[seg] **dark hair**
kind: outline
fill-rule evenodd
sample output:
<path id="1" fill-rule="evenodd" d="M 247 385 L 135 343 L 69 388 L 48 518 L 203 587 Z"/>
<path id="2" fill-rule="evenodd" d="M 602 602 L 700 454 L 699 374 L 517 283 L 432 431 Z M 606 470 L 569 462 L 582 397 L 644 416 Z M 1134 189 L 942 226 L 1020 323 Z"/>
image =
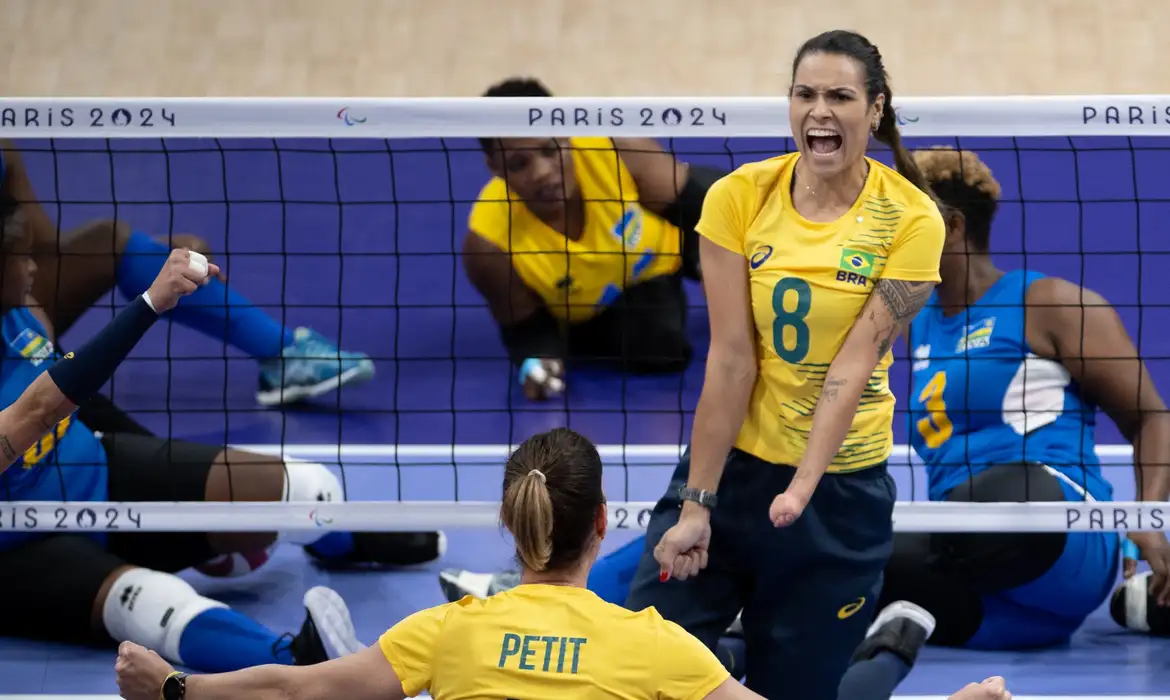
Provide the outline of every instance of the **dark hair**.
<path id="1" fill-rule="evenodd" d="M 551 91 L 541 82 L 537 79 L 533 78 L 512 77 L 492 85 L 483 93 L 482 97 L 552 97 Z M 492 151 L 496 146 L 498 138 L 478 138 L 479 142 L 483 151 Z"/>
<path id="2" fill-rule="evenodd" d="M 965 221 L 965 237 L 977 249 L 984 252 L 988 251 L 992 224 L 998 208 L 1001 187 L 988 166 L 973 152 L 958 150 L 948 146 L 938 146 L 930 149 L 916 150 L 913 154 L 913 158 L 937 197 L 945 206 L 960 211 Z"/>
<path id="3" fill-rule="evenodd" d="M 23 231 L 17 236 L 8 236 L 10 220 L 19 212 L 20 203 L 6 191 L 0 191 L 0 255 L 11 251 L 12 247 L 23 240 L 27 233 Z"/>
<path id="4" fill-rule="evenodd" d="M 513 534 L 518 559 L 527 568 L 539 572 L 567 568 L 578 562 L 592 541 L 598 506 L 605 502 L 602 487 L 602 463 L 596 447 L 586 438 L 566 427 L 531 436 L 516 449 L 505 466 L 500 521 Z"/>
<path id="5" fill-rule="evenodd" d="M 865 84 L 868 103 L 872 105 L 880 95 L 884 95 L 883 112 L 874 137 L 892 149 L 897 170 L 923 192 L 930 194 L 929 186 L 910 154 L 902 142 L 897 120 L 897 115 L 893 105 L 893 94 L 880 52 L 868 39 L 857 33 L 844 30 L 833 30 L 809 39 L 799 49 L 794 60 L 792 69 L 793 81 L 800 62 L 809 54 L 820 53 L 847 56 L 859 62 L 865 70 Z"/>

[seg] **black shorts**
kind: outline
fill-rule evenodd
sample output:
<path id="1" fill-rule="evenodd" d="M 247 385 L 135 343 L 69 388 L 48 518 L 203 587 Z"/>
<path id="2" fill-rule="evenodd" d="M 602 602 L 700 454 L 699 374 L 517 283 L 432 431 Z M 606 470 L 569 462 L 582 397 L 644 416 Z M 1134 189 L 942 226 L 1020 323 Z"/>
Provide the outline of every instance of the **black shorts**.
<path id="1" fill-rule="evenodd" d="M 204 533 L 111 533 L 104 543 L 98 538 L 75 534 L 51 535 L 0 553 L 0 600 L 6 606 L 0 610 L 0 635 L 73 643 L 100 643 L 109 641 L 105 634 L 94 631 L 93 614 L 96 596 L 113 571 L 129 565 L 174 573 L 205 562 L 214 556 Z M 223 448 L 145 435 L 114 433 L 101 437 L 107 453 L 109 497 L 113 501 L 204 501 L 208 471 Z"/>
<path id="2" fill-rule="evenodd" d="M 617 364 L 633 374 L 679 373 L 688 366 L 693 356 L 693 347 L 687 335 L 688 304 L 682 274 L 676 273 L 641 282 L 628 288 L 613 304 L 591 319 L 570 326 L 568 342 L 570 358 L 583 361 Z"/>
<path id="3" fill-rule="evenodd" d="M 684 456 L 664 497 L 656 505 L 647 530 L 645 551 L 632 585 L 627 607 L 635 611 L 651 606 L 712 648 L 741 610 L 747 651 L 746 670 L 748 687 L 767 698 L 791 697 L 806 700 L 836 700 L 838 685 L 875 612 L 883 570 L 892 550 L 892 517 L 895 499 L 895 486 L 884 465 L 849 474 L 825 474 L 803 515 L 789 528 L 774 529 L 767 515 L 773 498 L 786 489 L 796 469 L 772 464 L 735 449 L 729 456 L 719 488 L 719 501 L 711 516 L 712 533 L 707 569 L 689 580 L 661 583 L 653 550 L 666 531 L 678 521 L 680 506 L 676 490 L 688 480 L 689 456 Z"/>
<path id="4" fill-rule="evenodd" d="M 897 533 L 894 552 L 886 568 L 880 606 L 904 599 L 921 606 L 935 617 L 937 625 L 930 641 L 934 645 L 962 647 L 974 636 L 983 623 L 983 601 L 985 596 L 1017 588 L 1041 578 L 1064 554 L 1067 533 Z M 1062 502 L 1066 499 L 1058 478 L 1040 464 L 1006 464 L 993 467 L 977 474 L 951 491 L 946 500 L 952 502 Z"/>

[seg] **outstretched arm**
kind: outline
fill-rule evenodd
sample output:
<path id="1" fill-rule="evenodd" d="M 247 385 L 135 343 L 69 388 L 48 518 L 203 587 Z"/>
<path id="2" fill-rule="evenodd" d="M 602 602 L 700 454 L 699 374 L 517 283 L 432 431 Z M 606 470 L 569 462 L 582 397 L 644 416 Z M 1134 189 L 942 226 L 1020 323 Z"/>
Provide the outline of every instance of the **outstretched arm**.
<path id="1" fill-rule="evenodd" d="M 254 700 L 331 700 L 336 697 L 351 700 L 400 700 L 406 697 L 402 682 L 379 647 L 373 646 L 355 654 L 311 666 L 285 666 L 269 665 L 249 668 L 229 673 L 189 676 L 184 679 L 185 687 L 184 700 L 234 700 L 239 697 Z M 170 665 L 154 652 L 125 641 L 121 646 L 115 668 L 121 696 L 127 700 L 158 700 L 164 682 L 173 671 Z"/>
<path id="2" fill-rule="evenodd" d="M 473 231 L 469 231 L 463 245 L 462 256 L 465 271 L 472 284 L 485 300 L 498 326 L 502 340 L 514 365 L 519 369 L 521 383 L 527 396 L 535 401 L 550 398 L 563 391 L 564 358 L 559 325 L 538 295 L 521 280 L 512 263 L 512 256 Z"/>
<path id="3" fill-rule="evenodd" d="M 0 452 L 3 456 L 0 472 L 4 471 L 59 421 L 72 413 L 78 405 L 98 392 L 137 343 L 152 326 L 158 315 L 173 308 L 181 297 L 195 291 L 207 278 L 202 271 L 191 267 L 189 250 L 174 250 L 149 291 L 126 307 L 100 332 L 76 352 L 71 352 L 35 380 L 14 403 L 0 411 Z M 209 275 L 217 274 L 218 267 L 209 264 Z"/>

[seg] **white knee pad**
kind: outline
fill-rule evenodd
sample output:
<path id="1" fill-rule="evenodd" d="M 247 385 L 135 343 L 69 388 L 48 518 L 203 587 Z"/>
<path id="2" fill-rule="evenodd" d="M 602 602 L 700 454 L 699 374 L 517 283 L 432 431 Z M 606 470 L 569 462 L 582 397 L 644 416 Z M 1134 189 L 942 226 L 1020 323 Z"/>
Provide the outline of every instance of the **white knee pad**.
<path id="1" fill-rule="evenodd" d="M 215 608 L 227 608 L 225 604 L 202 597 L 186 582 L 174 575 L 138 568 L 125 571 L 113 585 L 103 607 L 103 620 L 107 633 L 117 642 L 130 641 L 155 651 L 172 663 L 183 664 L 179 651 L 181 636 L 188 624 L 202 612 Z"/>
<path id="2" fill-rule="evenodd" d="M 332 471 L 322 464 L 285 457 L 285 477 L 284 500 L 288 502 L 345 502 L 345 496 L 341 481 Z M 323 536 L 322 531 L 283 532 L 280 539 L 294 544 L 311 545 Z"/>

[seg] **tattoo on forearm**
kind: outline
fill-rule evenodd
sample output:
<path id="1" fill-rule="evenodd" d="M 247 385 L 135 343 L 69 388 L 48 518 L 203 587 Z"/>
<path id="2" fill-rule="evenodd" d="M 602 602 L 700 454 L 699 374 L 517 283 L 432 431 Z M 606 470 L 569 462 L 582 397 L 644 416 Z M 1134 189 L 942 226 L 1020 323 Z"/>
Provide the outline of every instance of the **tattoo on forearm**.
<path id="1" fill-rule="evenodd" d="M 836 378 L 828 378 L 825 382 L 822 392 L 823 399 L 827 401 L 832 401 L 837 399 L 840 391 L 847 384 L 847 380 Z"/>
<path id="2" fill-rule="evenodd" d="M 0 435 L 0 450 L 2 450 L 4 457 L 7 461 L 9 465 L 18 458 L 19 454 L 13 447 L 9 438 L 5 435 Z"/>
<path id="3" fill-rule="evenodd" d="M 882 279 L 877 282 L 875 290 L 892 318 L 892 322 L 881 327 L 875 334 L 874 341 L 878 346 L 880 356 L 885 356 L 898 333 L 913 320 L 926 303 L 934 287 L 933 283 Z"/>

